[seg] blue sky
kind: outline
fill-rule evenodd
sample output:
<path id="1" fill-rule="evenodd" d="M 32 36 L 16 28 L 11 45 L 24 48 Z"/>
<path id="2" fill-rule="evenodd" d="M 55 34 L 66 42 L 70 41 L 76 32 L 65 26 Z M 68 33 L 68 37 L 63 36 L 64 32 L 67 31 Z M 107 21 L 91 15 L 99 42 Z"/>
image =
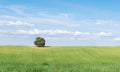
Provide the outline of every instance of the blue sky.
<path id="1" fill-rule="evenodd" d="M 46 40 L 46 45 L 55 46 L 109 46 L 113 45 L 116 46 L 120 45 L 120 18 L 120 0 L 18 0 L 0 0 L 0 45 L 34 45 L 33 43 L 34 39 L 38 36 L 44 37 Z"/>

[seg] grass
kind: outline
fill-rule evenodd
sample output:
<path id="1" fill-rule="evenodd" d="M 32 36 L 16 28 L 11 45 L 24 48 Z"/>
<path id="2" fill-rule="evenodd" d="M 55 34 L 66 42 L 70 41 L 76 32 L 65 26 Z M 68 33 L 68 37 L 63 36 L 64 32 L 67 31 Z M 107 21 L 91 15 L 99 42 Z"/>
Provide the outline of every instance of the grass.
<path id="1" fill-rule="evenodd" d="M 91 46 L 55 46 L 51 47 L 39 48 L 32 46 L 0 46 L 0 72 L 120 72 L 120 48 L 119 46 L 109 47 L 97 46 L 99 47 Z"/>

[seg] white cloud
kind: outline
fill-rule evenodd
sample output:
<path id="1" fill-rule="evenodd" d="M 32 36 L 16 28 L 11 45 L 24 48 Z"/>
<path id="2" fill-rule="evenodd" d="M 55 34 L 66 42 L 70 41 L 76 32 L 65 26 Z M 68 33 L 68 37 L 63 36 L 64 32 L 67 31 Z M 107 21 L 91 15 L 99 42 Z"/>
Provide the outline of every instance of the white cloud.
<path id="1" fill-rule="evenodd" d="M 111 20 L 96 20 L 96 22 L 95 23 L 99 25 L 106 25 L 104 24 L 113 25 L 119 25 L 120 23 L 119 21 Z"/>
<path id="2" fill-rule="evenodd" d="M 30 31 L 24 30 L 17 30 L 17 33 L 22 34 L 32 34 L 30 35 L 36 34 L 40 34 L 40 31 L 36 29 L 32 30 L 28 30 Z"/>
<path id="3" fill-rule="evenodd" d="M 4 7 L 18 14 L 23 14 L 25 9 L 28 7 L 21 5 L 23 6 L 19 5 L 12 5 Z"/>
<path id="4" fill-rule="evenodd" d="M 99 36 L 113 36 L 113 34 L 109 32 L 101 32 L 96 34 Z"/>
<path id="5" fill-rule="evenodd" d="M 97 20 L 96 23 L 97 24 L 111 24 L 112 21 L 101 20 Z"/>
<path id="6" fill-rule="evenodd" d="M 57 40 L 61 38 L 55 37 L 46 37 L 46 40 Z"/>
<path id="7" fill-rule="evenodd" d="M 60 25 L 70 27 L 76 27 L 74 28 L 79 27 L 79 22 L 74 21 L 72 18 L 72 14 L 66 13 L 62 13 L 51 15 L 52 14 L 47 14 L 43 13 L 45 14 L 42 13 L 40 14 L 35 17 L 31 16 L 26 18 L 26 20 L 28 20 L 34 22 L 38 24 L 42 24 L 55 25 Z"/>
<path id="8" fill-rule="evenodd" d="M 90 37 L 71 37 L 68 39 L 73 40 L 90 40 Z"/>
<path id="9" fill-rule="evenodd" d="M 89 32 L 85 32 L 75 31 L 74 34 L 77 35 L 90 35 L 90 33 Z"/>
<path id="10" fill-rule="evenodd" d="M 68 36 L 72 38 L 75 38 L 73 37 L 81 39 L 80 37 L 84 38 L 85 39 L 91 39 L 96 40 L 100 40 L 102 36 L 109 37 L 109 36 L 113 36 L 113 34 L 109 32 L 105 32 L 93 33 L 86 32 L 74 31 L 60 30 L 44 30 L 34 29 L 32 30 L 17 30 L 16 34 L 17 33 L 18 34 L 22 34 L 35 35 L 40 35 L 38 34 L 43 35 L 47 35 L 56 36 L 60 35 L 58 36 L 64 35 Z"/>
<path id="11" fill-rule="evenodd" d="M 50 35 L 63 34 L 70 34 L 72 32 L 65 30 L 42 30 L 35 29 L 31 30 L 27 30 L 29 31 L 25 30 L 18 30 L 18 33 L 25 34 L 46 34 Z"/>
<path id="12" fill-rule="evenodd" d="M 44 30 L 34 29 L 32 30 L 17 30 L 17 33 L 24 34 L 28 34 L 32 35 L 36 34 L 40 34 L 53 35 L 66 35 L 77 36 L 81 36 L 79 35 L 83 36 L 87 36 L 91 34 L 89 32 L 85 32 L 75 31 L 71 32 L 73 31 L 61 30 L 57 29 L 59 30 Z"/>
<path id="13" fill-rule="evenodd" d="M 24 36 L 29 35 L 27 36 L 34 35 L 44 35 L 47 37 L 45 38 L 52 39 L 53 38 L 54 39 L 58 39 L 59 38 L 60 40 L 61 36 L 63 38 L 64 37 L 71 40 L 98 40 L 105 39 L 101 37 L 104 36 L 106 37 L 104 38 L 111 36 L 113 36 L 113 34 L 109 32 L 105 32 L 93 33 L 85 32 L 75 31 L 61 30 L 41 30 L 37 29 L 29 30 L 24 30 L 20 29 L 20 30 L 13 31 L 9 30 L 10 31 L 6 30 L 0 30 L 0 32 L 2 36 L 6 36 L 6 34 L 8 38 L 10 34 L 11 35 L 14 35 L 14 37 L 20 34 L 20 35 Z M 112 39 L 115 41 L 120 41 L 120 38 L 114 38 L 116 39 Z M 49 37 L 50 36 L 52 37 Z"/>
<path id="14" fill-rule="evenodd" d="M 27 22 L 21 21 L 17 20 L 19 21 L 0 21 L 0 25 L 4 25 L 13 26 L 33 26 L 35 25 Z"/>
<path id="15" fill-rule="evenodd" d="M 112 40 L 116 41 L 120 41 L 120 38 L 115 38 Z"/>
<path id="16" fill-rule="evenodd" d="M 4 30 L 0 30 L 0 33 L 8 33 L 10 31 Z"/>
<path id="17" fill-rule="evenodd" d="M 69 27 L 76 28 L 80 27 L 79 26 L 79 24 L 69 24 Z"/>

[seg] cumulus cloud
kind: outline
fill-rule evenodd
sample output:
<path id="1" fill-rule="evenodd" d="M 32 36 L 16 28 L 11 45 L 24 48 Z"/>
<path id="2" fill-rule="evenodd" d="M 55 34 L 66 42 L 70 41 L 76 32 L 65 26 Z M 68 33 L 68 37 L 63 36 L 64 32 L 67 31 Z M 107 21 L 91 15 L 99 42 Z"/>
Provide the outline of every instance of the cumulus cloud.
<path id="1" fill-rule="evenodd" d="M 0 21 L 0 25 L 4 25 L 11 26 L 33 26 L 35 25 L 27 22 L 21 21 L 17 20 L 19 21 Z"/>
<path id="2" fill-rule="evenodd" d="M 60 38 L 58 39 L 63 38 L 63 36 L 68 39 L 73 40 L 100 40 L 105 38 L 103 37 L 107 38 L 105 37 L 112 38 L 109 36 L 113 36 L 113 34 L 109 32 L 104 32 L 92 33 L 86 32 L 76 31 L 62 30 L 63 29 L 59 30 L 61 29 L 55 30 L 44 30 L 36 29 L 28 30 L 21 29 L 14 31 L 0 30 L 0 33 L 4 35 L 7 35 L 5 34 L 10 35 L 20 35 L 24 36 L 28 35 L 26 36 L 37 35 L 45 35 L 47 39 L 47 36 L 49 40 L 50 39 L 49 36 L 51 36 L 51 37 L 56 39 Z M 119 41 L 120 39 L 120 38 L 116 38 L 112 40 L 116 41 Z"/>
<path id="3" fill-rule="evenodd" d="M 75 30 L 74 35 L 90 35 L 90 33 L 88 32 L 84 32 L 76 31 Z"/>
<path id="4" fill-rule="evenodd" d="M 115 38 L 112 40 L 116 41 L 120 41 L 120 38 Z"/>
<path id="5" fill-rule="evenodd" d="M 96 34 L 99 36 L 112 36 L 114 35 L 110 32 L 100 32 Z"/>
<path id="6" fill-rule="evenodd" d="M 46 37 L 46 40 L 57 40 L 61 38 L 55 37 Z"/>
<path id="7" fill-rule="evenodd" d="M 119 25 L 120 23 L 119 21 L 109 20 L 96 20 L 96 22 L 95 23 L 99 25 L 103 25 L 107 24 L 112 25 Z"/>
<path id="8" fill-rule="evenodd" d="M 109 32 L 105 32 L 93 33 L 85 32 L 75 31 L 61 30 L 57 29 L 59 30 L 43 30 L 35 29 L 31 30 L 17 30 L 16 34 L 17 33 L 22 34 L 37 35 L 38 34 L 43 35 L 41 34 L 54 36 L 61 35 L 59 36 L 64 35 L 71 37 L 75 38 L 74 37 L 80 38 L 80 37 L 84 38 L 84 37 L 88 39 L 100 39 L 102 37 L 106 37 L 113 36 L 113 34 Z"/>
<path id="9" fill-rule="evenodd" d="M 42 30 L 35 29 L 31 30 L 18 30 L 18 33 L 25 34 L 33 34 L 31 35 L 36 34 L 46 34 L 50 35 L 63 34 L 70 34 L 72 32 L 65 30 Z"/>
<path id="10" fill-rule="evenodd" d="M 23 14 L 25 9 L 27 9 L 27 7 L 22 5 L 23 6 L 19 5 L 9 5 L 11 6 L 6 6 L 5 8 L 18 14 Z"/>
<path id="11" fill-rule="evenodd" d="M 79 24 L 69 24 L 69 27 L 76 28 L 80 27 L 79 26 Z"/>
<path id="12" fill-rule="evenodd" d="M 110 22 L 110 25 L 112 21 L 100 20 L 96 20 L 96 24 L 109 24 Z"/>
<path id="13" fill-rule="evenodd" d="M 87 36 L 91 34 L 88 32 L 72 31 L 62 30 L 57 29 L 59 30 L 44 30 L 34 29 L 32 30 L 17 30 L 17 33 L 24 34 L 28 34 L 32 35 L 36 34 L 40 34 L 53 35 L 67 35 L 80 36 Z"/>
<path id="14" fill-rule="evenodd" d="M 30 31 L 24 30 L 17 30 L 17 33 L 22 34 L 33 34 L 31 35 L 36 34 L 40 34 L 40 31 L 36 29 L 32 30 L 28 30 Z"/>
<path id="15" fill-rule="evenodd" d="M 69 18 L 71 15 L 67 13 L 61 13 L 58 15 L 56 16 L 67 18 Z"/>

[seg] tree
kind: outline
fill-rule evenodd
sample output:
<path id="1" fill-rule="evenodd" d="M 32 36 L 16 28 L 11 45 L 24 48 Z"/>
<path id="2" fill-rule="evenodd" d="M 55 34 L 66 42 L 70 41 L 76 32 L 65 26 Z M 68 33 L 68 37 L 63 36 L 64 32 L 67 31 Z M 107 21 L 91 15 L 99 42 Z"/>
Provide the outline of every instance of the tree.
<path id="1" fill-rule="evenodd" d="M 44 47 L 45 46 L 45 42 L 46 42 L 44 38 L 40 37 L 37 37 L 34 42 L 34 44 L 38 47 Z"/>

